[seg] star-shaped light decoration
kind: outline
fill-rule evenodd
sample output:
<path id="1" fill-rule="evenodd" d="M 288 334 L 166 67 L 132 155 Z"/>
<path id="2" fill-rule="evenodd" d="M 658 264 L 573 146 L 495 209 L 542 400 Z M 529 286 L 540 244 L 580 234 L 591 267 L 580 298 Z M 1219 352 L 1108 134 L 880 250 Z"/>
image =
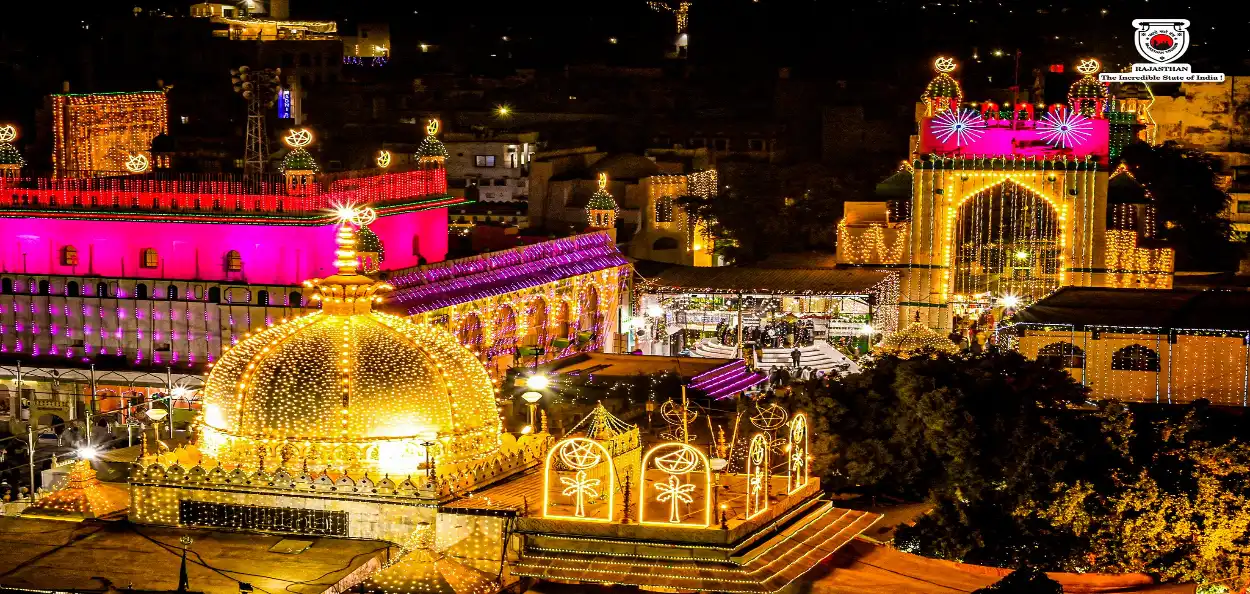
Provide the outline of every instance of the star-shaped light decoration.
<path id="1" fill-rule="evenodd" d="M 1089 58 L 1087 59 L 1082 59 L 1076 69 L 1081 75 L 1091 76 L 1099 72 L 1101 68 L 1100 62 L 1094 58 Z"/>
<path id="2" fill-rule="evenodd" d="M 306 128 L 290 129 L 288 135 L 283 140 L 290 148 L 302 148 L 311 144 L 313 138 L 311 131 Z"/>
<path id="3" fill-rule="evenodd" d="M 378 167 L 383 169 L 388 168 L 392 161 L 392 157 L 391 152 L 383 149 L 379 151 L 375 159 Z"/>
<path id="4" fill-rule="evenodd" d="M 124 165 L 127 170 L 132 173 L 142 173 L 147 171 L 150 165 L 149 160 L 146 155 L 138 154 L 128 156 Z"/>
<path id="5" fill-rule="evenodd" d="M 934 69 L 940 73 L 948 73 L 954 71 L 956 68 L 956 64 L 953 58 L 947 57 L 938 57 L 934 63 Z"/>
<path id="6" fill-rule="evenodd" d="M 17 138 L 17 131 L 14 125 L 10 124 L 0 126 L 0 141 L 5 143 L 12 142 Z"/>

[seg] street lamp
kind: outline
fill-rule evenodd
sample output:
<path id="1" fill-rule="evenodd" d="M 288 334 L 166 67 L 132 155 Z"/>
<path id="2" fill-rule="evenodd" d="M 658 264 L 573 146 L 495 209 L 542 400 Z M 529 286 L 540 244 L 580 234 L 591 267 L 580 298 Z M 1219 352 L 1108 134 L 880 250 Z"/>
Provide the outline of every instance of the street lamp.
<path id="1" fill-rule="evenodd" d="M 525 384 L 528 389 L 534 391 L 544 390 L 549 386 L 550 382 L 546 376 L 541 374 L 536 374 L 526 377 Z"/>
<path id="2" fill-rule="evenodd" d="M 528 426 L 532 429 L 535 423 L 535 415 L 537 404 L 542 398 L 542 393 L 535 391 L 528 391 L 521 395 L 522 399 L 526 401 L 529 409 L 529 422 Z"/>
<path id="3" fill-rule="evenodd" d="M 723 475 L 722 471 L 728 466 L 729 461 L 725 458 L 719 456 L 709 459 L 711 469 L 715 472 L 714 497 L 714 505 L 719 504 L 719 492 L 721 480 Z M 723 509 L 724 506 L 717 506 Z"/>

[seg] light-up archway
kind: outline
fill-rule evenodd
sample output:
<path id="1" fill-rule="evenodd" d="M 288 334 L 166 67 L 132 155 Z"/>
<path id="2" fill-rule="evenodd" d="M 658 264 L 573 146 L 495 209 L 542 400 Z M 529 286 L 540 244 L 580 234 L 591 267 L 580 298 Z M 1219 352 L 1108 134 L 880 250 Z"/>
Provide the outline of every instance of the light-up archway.
<path id="1" fill-rule="evenodd" d="M 601 443 L 592 439 L 577 437 L 558 441 L 548 452 L 544 466 L 543 517 L 598 522 L 612 522 L 615 505 L 616 477 L 611 455 Z"/>
<path id="2" fill-rule="evenodd" d="M 1063 224 L 1067 220 L 1062 206 L 1056 207 L 1049 198 L 1012 179 L 1006 179 L 965 195 L 959 202 L 948 207 L 948 281 L 944 284 L 950 294 L 961 295 L 991 294 L 996 297 L 1012 295 L 1030 303 L 1063 285 L 1065 240 Z"/>

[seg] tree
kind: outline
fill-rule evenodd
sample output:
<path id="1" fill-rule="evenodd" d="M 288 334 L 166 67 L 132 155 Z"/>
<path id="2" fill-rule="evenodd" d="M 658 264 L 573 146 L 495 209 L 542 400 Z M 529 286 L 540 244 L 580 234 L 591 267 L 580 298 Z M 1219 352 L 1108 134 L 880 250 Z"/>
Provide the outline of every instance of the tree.
<path id="1" fill-rule="evenodd" d="M 1034 568 L 1022 568 L 1007 575 L 1001 580 L 990 586 L 976 590 L 972 594 L 989 594 L 998 593 L 1021 594 L 1063 594 L 1063 588 L 1059 583 L 1050 578 L 1043 572 Z"/>
<path id="2" fill-rule="evenodd" d="M 1181 147 L 1174 142 L 1169 141 L 1157 146 L 1137 142 L 1124 148 L 1120 158 L 1134 176 L 1152 195 L 1157 212 L 1160 238 L 1170 241 L 1176 248 L 1176 266 L 1178 270 L 1235 270 L 1241 253 L 1238 246 L 1230 242 L 1232 235 L 1231 222 L 1224 216 L 1230 205 L 1230 196 L 1219 187 L 1215 172 L 1217 163 L 1214 157 L 1202 152 Z"/>
<path id="3" fill-rule="evenodd" d="M 780 252 L 796 252 L 822 247 L 832 247 L 837 222 L 841 215 L 844 201 L 856 195 L 854 180 L 841 178 L 818 166 L 796 166 L 785 169 L 763 164 L 740 165 L 725 173 L 721 190 L 712 197 L 682 196 L 675 202 L 694 217 L 707 225 L 710 235 L 719 241 L 715 252 L 736 264 L 752 264 Z"/>

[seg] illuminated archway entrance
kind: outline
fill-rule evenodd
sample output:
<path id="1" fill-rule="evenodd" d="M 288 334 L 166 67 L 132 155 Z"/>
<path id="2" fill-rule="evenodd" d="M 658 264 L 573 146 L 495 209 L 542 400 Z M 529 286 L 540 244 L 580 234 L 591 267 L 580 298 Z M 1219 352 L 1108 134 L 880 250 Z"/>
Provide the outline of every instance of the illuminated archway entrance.
<path id="1" fill-rule="evenodd" d="M 957 208 L 951 249 L 952 291 L 958 301 L 961 297 L 974 301 L 980 296 L 1004 297 L 1013 296 L 1028 304 L 1061 286 L 1063 267 L 1063 232 L 1060 215 L 1049 201 L 1021 185 L 1009 180 L 985 189 L 964 200 Z"/>

